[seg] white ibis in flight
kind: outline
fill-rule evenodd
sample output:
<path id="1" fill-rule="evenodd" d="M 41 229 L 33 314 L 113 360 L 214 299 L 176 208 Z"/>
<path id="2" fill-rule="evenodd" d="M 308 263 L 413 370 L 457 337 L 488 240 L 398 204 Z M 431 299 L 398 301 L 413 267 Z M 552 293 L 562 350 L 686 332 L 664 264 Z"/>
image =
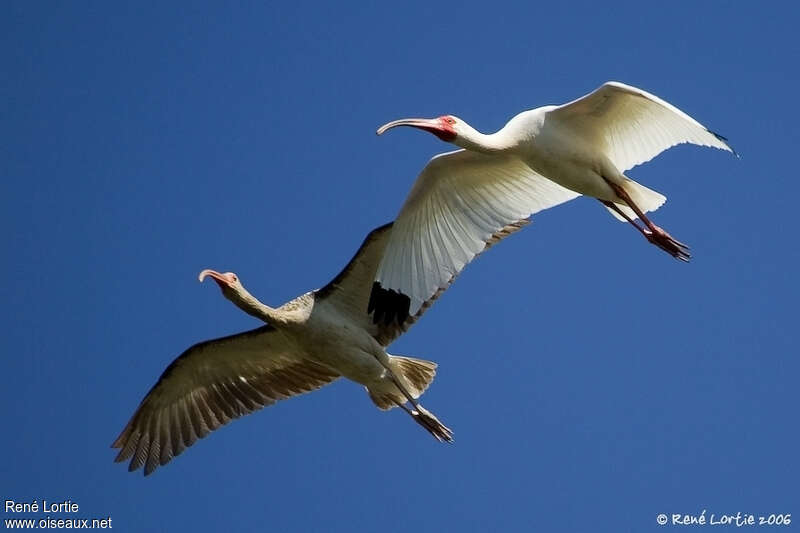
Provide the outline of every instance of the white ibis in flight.
<path id="1" fill-rule="evenodd" d="M 463 149 L 435 156 L 420 173 L 398 215 L 384 255 L 379 266 L 368 309 L 375 312 L 374 318 L 388 323 L 415 314 L 429 297 L 446 284 L 482 249 L 488 236 L 541 210 L 563 203 L 581 194 L 597 198 L 617 218 L 631 223 L 646 239 L 680 260 L 689 261 L 689 248 L 658 227 L 644 214 L 661 206 L 667 198 L 627 177 L 623 172 L 682 142 L 734 151 L 722 136 L 714 133 L 672 105 L 643 90 L 617 82 L 607 82 L 592 93 L 563 105 L 542 107 L 517 114 L 498 133 L 482 134 L 458 117 L 447 115 L 432 119 L 405 119 L 389 122 L 376 131 L 379 135 L 399 125 L 420 128 Z"/>
<path id="2" fill-rule="evenodd" d="M 322 288 L 302 295 L 277 308 L 265 306 L 248 292 L 235 274 L 204 270 L 199 278 L 211 277 L 218 283 L 224 296 L 245 312 L 267 323 L 256 329 L 194 345 L 172 362 L 144 398 L 112 447 L 120 449 L 115 461 L 130 460 L 129 471 L 144 467 L 145 476 L 168 462 L 200 438 L 232 420 L 289 397 L 318 389 L 342 376 L 364 385 L 372 401 L 382 410 L 400 406 L 439 441 L 452 441 L 452 431 L 416 401 L 434 379 L 436 366 L 434 362 L 387 354 L 386 347 L 409 328 L 435 300 L 445 287 L 441 287 L 425 301 L 414 315 L 390 324 L 372 320 L 366 310 L 376 271 L 392 230 L 391 222 L 370 232 L 353 258 L 332 281 Z M 486 237 L 484 248 L 522 226 L 516 223 Z"/>

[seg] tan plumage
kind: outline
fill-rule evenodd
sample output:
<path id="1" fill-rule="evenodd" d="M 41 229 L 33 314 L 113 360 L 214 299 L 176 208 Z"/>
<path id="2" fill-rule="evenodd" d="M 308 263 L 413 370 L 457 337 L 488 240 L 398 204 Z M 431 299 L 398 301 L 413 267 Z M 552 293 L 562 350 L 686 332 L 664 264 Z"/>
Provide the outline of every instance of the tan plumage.
<path id="1" fill-rule="evenodd" d="M 200 277 L 210 276 L 218 283 L 224 295 L 242 310 L 268 323 L 260 328 L 194 345 L 172 362 L 147 394 L 112 446 L 119 449 L 116 462 L 130 460 L 129 471 L 143 467 L 146 475 L 168 462 L 197 441 L 230 421 L 286 398 L 315 390 L 343 376 L 364 385 L 375 404 L 381 409 L 401 407 L 439 441 L 452 441 L 452 432 L 416 401 L 432 382 L 436 373 L 436 364 L 430 361 L 386 354 L 385 347 L 410 328 L 445 290 L 444 286 L 424 303 L 415 315 L 387 321 L 375 319 L 367 310 L 376 270 L 392 229 L 391 223 L 371 231 L 353 258 L 333 280 L 321 289 L 304 294 L 275 309 L 262 304 L 245 289 L 235 274 L 205 270 Z M 491 236 L 483 246 L 488 247 L 525 224 L 522 220 Z"/>
<path id="2" fill-rule="evenodd" d="M 313 361 L 300 359 L 284 347 L 280 332 L 269 325 L 249 331 L 197 344 L 188 349 L 169 365 L 160 378 L 144 398 L 133 416 L 111 447 L 120 448 L 116 461 L 131 459 L 129 471 L 145 466 L 145 473 L 150 473 L 159 465 L 165 464 L 199 439 L 235 419 L 286 398 L 317 389 L 338 378 L 339 374 L 324 366 Z"/>

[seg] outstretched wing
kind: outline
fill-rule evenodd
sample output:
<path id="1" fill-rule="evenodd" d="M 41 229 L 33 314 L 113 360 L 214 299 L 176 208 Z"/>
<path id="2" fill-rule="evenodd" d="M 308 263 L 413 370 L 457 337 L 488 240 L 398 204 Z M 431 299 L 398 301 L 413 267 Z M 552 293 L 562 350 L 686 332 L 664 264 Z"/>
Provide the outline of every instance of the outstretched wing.
<path id="1" fill-rule="evenodd" d="M 129 472 L 144 466 L 145 475 L 164 465 L 196 441 L 230 421 L 286 398 L 317 389 L 339 377 L 335 372 L 319 364 L 298 358 L 281 333 L 268 325 L 254 330 L 197 344 L 188 349 L 170 364 L 142 401 L 132 417 L 112 446 L 120 449 L 115 461 L 120 462 L 130 458 Z"/>
<path id="2" fill-rule="evenodd" d="M 515 157 L 504 155 L 488 155 L 471 151 L 459 150 L 435 156 L 421 172 L 397 218 L 375 277 L 377 286 L 370 303 L 370 309 L 375 309 L 375 317 L 387 322 L 409 315 L 415 316 L 427 301 L 448 285 L 474 257 L 492 243 L 516 229 L 532 214 L 575 198 L 579 195 L 536 173 Z M 404 310 L 404 299 L 408 300 Z"/>
<path id="3" fill-rule="evenodd" d="M 408 329 L 413 321 L 405 320 L 390 325 L 375 323 L 369 315 L 367 308 L 378 264 L 383 254 L 394 224 L 390 222 L 371 231 L 367 236 L 353 257 L 338 275 L 326 285 L 315 292 L 315 309 L 331 305 L 337 314 L 348 317 L 350 323 L 358 325 L 385 346 Z"/>
<path id="4" fill-rule="evenodd" d="M 377 311 L 373 312 L 373 301 L 376 291 L 380 289 L 374 281 L 378 265 L 383 255 L 392 232 L 394 223 L 389 223 L 371 231 L 367 236 L 354 256 L 339 274 L 325 286 L 315 292 L 315 308 L 319 309 L 325 306 L 332 306 L 337 314 L 348 317 L 350 323 L 360 326 L 384 346 L 388 346 L 391 342 L 408 330 L 434 302 L 446 287 L 442 288 L 429 298 L 421 308 L 412 317 L 408 313 L 408 298 L 403 295 L 394 294 L 389 296 L 391 303 L 404 307 L 406 313 L 394 320 L 383 320 L 384 316 Z"/>
<path id="5" fill-rule="evenodd" d="M 677 144 L 687 143 L 718 148 L 735 153 L 723 137 L 709 130 L 691 117 L 667 102 L 643 90 L 617 82 L 607 82 L 596 90 L 578 99 L 555 108 L 547 113 L 547 120 L 557 120 L 560 124 L 572 130 L 574 136 L 582 137 L 604 151 L 617 168 L 622 172 L 651 159 L 663 151 Z"/>

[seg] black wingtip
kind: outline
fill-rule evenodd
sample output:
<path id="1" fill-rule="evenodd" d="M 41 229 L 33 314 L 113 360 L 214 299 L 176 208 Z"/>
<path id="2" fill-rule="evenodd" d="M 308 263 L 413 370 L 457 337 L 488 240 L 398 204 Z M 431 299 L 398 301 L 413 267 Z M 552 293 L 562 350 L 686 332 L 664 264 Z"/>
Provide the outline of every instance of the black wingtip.
<path id="1" fill-rule="evenodd" d="M 727 138 L 711 130 L 706 130 L 713 135 L 719 140 L 723 142 L 731 151 L 736 158 L 741 158 L 740 154 L 732 147 Z"/>
<path id="2" fill-rule="evenodd" d="M 374 312 L 373 319 L 373 323 L 378 324 L 382 322 L 387 326 L 396 320 L 398 325 L 402 325 L 407 319 L 409 315 L 410 305 L 410 297 L 391 289 L 384 289 L 377 281 L 373 283 L 367 310 L 368 314 Z"/>

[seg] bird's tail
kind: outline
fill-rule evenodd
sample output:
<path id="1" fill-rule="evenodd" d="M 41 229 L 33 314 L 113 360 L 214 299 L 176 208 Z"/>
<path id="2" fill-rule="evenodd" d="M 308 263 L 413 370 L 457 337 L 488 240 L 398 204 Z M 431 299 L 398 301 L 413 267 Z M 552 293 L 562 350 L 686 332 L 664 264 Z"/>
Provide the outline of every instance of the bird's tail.
<path id="1" fill-rule="evenodd" d="M 403 356 L 389 356 L 389 361 L 393 371 L 403 382 L 411 396 L 417 399 L 429 387 L 435 377 L 437 365 L 435 362 Z M 386 410 L 408 401 L 395 385 L 390 387 L 378 389 L 374 387 L 367 388 L 372 401 L 381 409 Z"/>
<path id="2" fill-rule="evenodd" d="M 629 178 L 625 177 L 622 186 L 637 206 L 645 213 L 654 211 L 664 204 L 666 200 L 665 196 L 634 181 Z M 631 218 L 634 219 L 638 218 L 634 211 L 627 205 L 623 203 L 614 204 Z M 606 207 L 618 220 L 625 222 L 625 219 L 613 209 Z"/>

